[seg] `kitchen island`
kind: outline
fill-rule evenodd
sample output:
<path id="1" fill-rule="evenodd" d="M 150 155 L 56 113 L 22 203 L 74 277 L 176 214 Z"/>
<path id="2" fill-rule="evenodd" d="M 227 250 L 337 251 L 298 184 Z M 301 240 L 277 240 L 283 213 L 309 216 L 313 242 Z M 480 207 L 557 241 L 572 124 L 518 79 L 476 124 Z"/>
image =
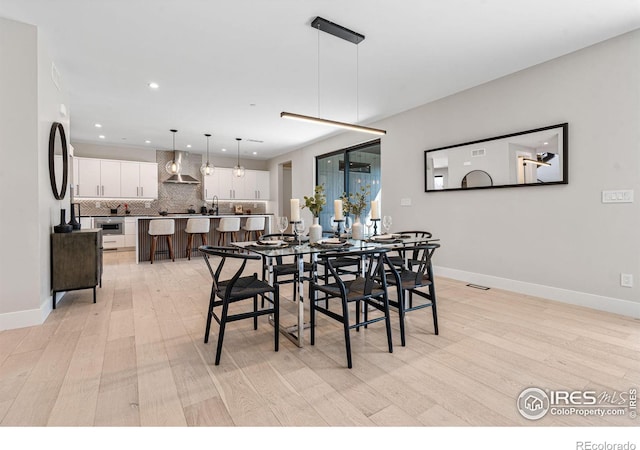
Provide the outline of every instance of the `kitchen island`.
<path id="1" fill-rule="evenodd" d="M 154 215 L 156 216 L 145 216 L 131 217 L 136 219 L 136 262 L 147 262 L 150 258 L 151 237 L 148 233 L 149 227 L 149 222 L 154 219 L 175 219 L 175 232 L 173 236 L 173 246 L 175 259 L 186 258 L 187 242 L 188 235 L 185 231 L 188 218 L 208 218 L 210 221 L 210 230 L 207 236 L 207 242 L 211 245 L 215 245 L 218 235 L 216 230 L 220 219 L 226 217 L 237 217 L 241 218 L 240 232 L 237 234 L 240 240 L 243 236 L 242 227 L 248 217 L 265 217 L 265 227 L 264 234 L 270 233 L 271 227 L 271 214 L 232 215 L 234 214 L 220 215 L 186 214 L 170 214 L 166 216 Z M 154 259 L 156 261 L 169 259 L 169 253 L 166 239 L 158 239 L 156 253 Z M 199 255 L 197 248 L 201 245 L 200 236 L 194 236 L 191 252 L 192 257 Z"/>

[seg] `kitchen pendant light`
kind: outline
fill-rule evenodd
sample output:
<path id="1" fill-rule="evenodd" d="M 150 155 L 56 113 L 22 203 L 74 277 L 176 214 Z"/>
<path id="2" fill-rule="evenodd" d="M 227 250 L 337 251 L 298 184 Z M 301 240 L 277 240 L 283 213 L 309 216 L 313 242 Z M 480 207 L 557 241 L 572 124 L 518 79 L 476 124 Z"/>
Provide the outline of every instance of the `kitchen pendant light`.
<path id="1" fill-rule="evenodd" d="M 165 168 L 167 172 L 172 175 L 179 174 L 181 171 L 181 164 L 179 160 L 175 156 L 175 134 L 178 130 L 174 129 L 169 130 L 173 133 L 173 150 L 174 154 L 172 159 L 166 163 Z"/>
<path id="2" fill-rule="evenodd" d="M 378 129 L 345 122 L 320 118 L 320 52 L 319 39 L 320 31 L 328 33 L 357 45 L 366 38 L 364 35 L 358 33 L 320 17 L 316 17 L 310 25 L 318 30 L 318 117 L 311 116 L 281 111 L 281 117 L 284 118 L 337 127 L 354 131 L 369 133 L 377 135 L 386 135 L 386 130 Z M 358 87 L 356 87 L 356 100 L 357 120 L 359 120 L 359 97 Z M 357 68 L 356 73 L 356 86 L 358 83 L 359 71 Z M 357 57 L 356 65 L 358 66 L 359 62 Z"/>
<path id="3" fill-rule="evenodd" d="M 203 176 L 208 176 L 212 175 L 214 170 L 214 166 L 209 162 L 209 139 L 211 135 L 212 134 L 203 134 L 206 136 L 207 140 L 207 156 L 206 163 L 201 166 L 200 170 Z"/>
<path id="4" fill-rule="evenodd" d="M 238 142 L 237 157 L 237 164 L 233 169 L 233 175 L 236 177 L 240 178 L 244 177 L 245 173 L 245 169 L 244 167 L 240 165 L 240 161 L 239 157 L 240 151 L 240 144 L 241 138 L 236 138 L 237 142 Z"/>

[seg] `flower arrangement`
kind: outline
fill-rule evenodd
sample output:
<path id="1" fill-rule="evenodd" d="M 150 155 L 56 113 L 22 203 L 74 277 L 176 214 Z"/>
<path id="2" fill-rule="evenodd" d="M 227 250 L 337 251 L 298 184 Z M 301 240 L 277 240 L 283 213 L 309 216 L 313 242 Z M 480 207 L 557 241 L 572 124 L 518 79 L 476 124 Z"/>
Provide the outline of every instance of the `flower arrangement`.
<path id="1" fill-rule="evenodd" d="M 341 197 L 343 203 L 343 209 L 345 214 L 350 213 L 356 216 L 361 216 L 367 205 L 367 199 L 370 195 L 370 184 L 365 185 L 361 186 L 359 192 L 351 193 L 347 196 L 344 192 Z"/>
<path id="2" fill-rule="evenodd" d="M 301 209 L 307 208 L 310 210 L 314 217 L 318 218 L 320 213 L 323 209 L 323 207 L 326 203 L 326 197 L 324 193 L 324 185 L 316 185 L 314 189 L 314 195 L 310 197 L 304 196 L 305 205 Z"/>

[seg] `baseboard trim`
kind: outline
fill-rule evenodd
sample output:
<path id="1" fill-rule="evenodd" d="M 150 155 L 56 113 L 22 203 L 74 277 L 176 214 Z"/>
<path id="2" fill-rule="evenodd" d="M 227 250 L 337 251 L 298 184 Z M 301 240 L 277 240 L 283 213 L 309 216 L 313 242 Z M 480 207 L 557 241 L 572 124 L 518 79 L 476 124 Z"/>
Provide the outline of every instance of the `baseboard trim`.
<path id="1" fill-rule="evenodd" d="M 50 295 L 41 305 L 39 309 L 34 309 L 0 314 L 0 331 L 42 325 L 52 310 L 52 298 Z M 62 296 L 60 296 L 58 300 L 59 301 Z"/>
<path id="2" fill-rule="evenodd" d="M 498 277 L 444 267 L 434 266 L 435 275 L 457 280 L 515 292 L 570 304 L 627 316 L 640 319 L 640 303 L 631 301 L 581 292 Z"/>

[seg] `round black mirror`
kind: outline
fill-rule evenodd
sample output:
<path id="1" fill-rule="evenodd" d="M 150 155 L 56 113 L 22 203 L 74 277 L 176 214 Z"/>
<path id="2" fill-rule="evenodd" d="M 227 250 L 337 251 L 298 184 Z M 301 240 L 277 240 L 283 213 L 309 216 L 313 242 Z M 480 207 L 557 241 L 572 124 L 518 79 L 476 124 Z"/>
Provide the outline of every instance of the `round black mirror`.
<path id="1" fill-rule="evenodd" d="M 55 121 L 51 127 L 49 139 L 49 173 L 52 190 L 55 198 L 59 200 L 64 199 L 66 192 L 68 177 L 68 153 L 66 137 L 63 125 Z"/>
<path id="2" fill-rule="evenodd" d="M 466 174 L 462 180 L 461 186 L 464 190 L 464 188 L 469 188 L 484 187 L 493 186 L 493 181 L 491 176 L 486 172 L 482 170 L 472 170 Z"/>

